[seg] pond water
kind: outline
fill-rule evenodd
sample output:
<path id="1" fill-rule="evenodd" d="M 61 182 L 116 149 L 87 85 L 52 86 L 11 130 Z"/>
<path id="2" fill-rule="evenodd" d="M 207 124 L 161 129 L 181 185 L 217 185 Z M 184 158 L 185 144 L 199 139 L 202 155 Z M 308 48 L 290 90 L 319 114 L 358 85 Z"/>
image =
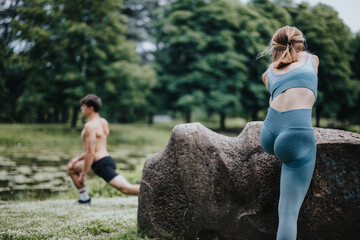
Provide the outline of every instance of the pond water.
<path id="1" fill-rule="evenodd" d="M 23 146 L 19 143 L 14 146 L 0 146 L 0 200 L 21 199 L 27 196 L 32 196 L 35 198 L 42 198 L 57 192 L 66 191 L 73 186 L 70 178 L 67 173 L 66 163 L 72 158 L 80 153 L 82 149 L 80 144 L 77 146 L 69 144 L 62 146 L 46 148 Z M 126 170 L 132 170 L 144 162 L 146 158 L 146 154 L 139 154 L 136 149 L 116 147 L 109 147 L 109 152 L 114 159 L 119 169 Z"/>

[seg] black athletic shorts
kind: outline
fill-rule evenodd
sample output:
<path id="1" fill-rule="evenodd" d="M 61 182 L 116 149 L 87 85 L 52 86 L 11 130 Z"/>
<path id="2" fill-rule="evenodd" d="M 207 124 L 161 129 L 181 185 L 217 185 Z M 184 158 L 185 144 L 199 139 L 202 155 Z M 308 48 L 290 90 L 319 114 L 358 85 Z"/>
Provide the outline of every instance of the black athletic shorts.
<path id="1" fill-rule="evenodd" d="M 91 167 L 95 174 L 101 177 L 107 182 L 111 181 L 111 180 L 119 174 L 114 170 L 116 170 L 116 166 L 114 161 L 110 156 L 106 156 L 106 157 L 94 162 Z"/>

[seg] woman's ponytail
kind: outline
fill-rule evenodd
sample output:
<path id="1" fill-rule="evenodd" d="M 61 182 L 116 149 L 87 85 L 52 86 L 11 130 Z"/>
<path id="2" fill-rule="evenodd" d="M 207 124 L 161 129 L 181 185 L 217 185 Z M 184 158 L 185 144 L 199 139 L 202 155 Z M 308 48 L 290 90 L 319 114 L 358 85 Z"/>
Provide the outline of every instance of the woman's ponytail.
<path id="1" fill-rule="evenodd" d="M 260 58 L 267 53 L 271 52 L 272 56 L 272 61 L 274 64 L 274 68 L 279 69 L 287 65 L 299 60 L 298 52 L 305 50 L 305 40 L 303 36 L 302 32 L 295 27 L 290 26 L 286 26 L 279 29 L 274 35 L 269 45 L 259 56 Z"/>

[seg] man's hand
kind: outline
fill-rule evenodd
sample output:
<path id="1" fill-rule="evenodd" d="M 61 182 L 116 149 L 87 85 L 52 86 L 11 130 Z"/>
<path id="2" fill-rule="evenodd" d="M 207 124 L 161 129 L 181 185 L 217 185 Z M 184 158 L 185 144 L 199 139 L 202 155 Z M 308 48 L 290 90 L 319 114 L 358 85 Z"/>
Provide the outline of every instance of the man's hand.
<path id="1" fill-rule="evenodd" d="M 71 160 L 71 167 L 75 167 L 74 166 L 79 160 L 79 158 L 75 158 Z"/>
<path id="2" fill-rule="evenodd" d="M 71 160 L 71 167 L 74 167 L 75 164 L 80 161 L 84 160 L 84 157 L 85 153 L 84 153 L 80 154 L 80 155 L 76 157 Z"/>

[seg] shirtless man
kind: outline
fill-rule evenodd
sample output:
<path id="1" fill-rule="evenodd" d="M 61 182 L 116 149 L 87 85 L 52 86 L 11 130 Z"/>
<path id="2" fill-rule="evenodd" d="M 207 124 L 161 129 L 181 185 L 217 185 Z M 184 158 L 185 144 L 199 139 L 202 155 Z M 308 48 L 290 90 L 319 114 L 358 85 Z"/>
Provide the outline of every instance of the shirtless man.
<path id="1" fill-rule="evenodd" d="M 79 192 L 80 198 L 77 203 L 84 204 L 90 204 L 91 202 L 85 187 L 86 174 L 95 174 L 101 177 L 112 186 L 119 190 L 125 194 L 138 195 L 139 191 L 139 185 L 132 185 L 122 176 L 115 172 L 116 166 L 114 160 L 109 155 L 107 151 L 107 137 L 109 134 L 108 122 L 103 118 L 101 118 L 98 112 L 102 105 L 100 98 L 93 94 L 89 94 L 80 100 L 81 106 L 81 111 L 83 116 L 87 117 L 88 120 L 81 133 L 81 137 L 83 141 L 84 149 L 83 153 L 69 161 L 67 165 L 69 175 L 74 183 Z"/>

